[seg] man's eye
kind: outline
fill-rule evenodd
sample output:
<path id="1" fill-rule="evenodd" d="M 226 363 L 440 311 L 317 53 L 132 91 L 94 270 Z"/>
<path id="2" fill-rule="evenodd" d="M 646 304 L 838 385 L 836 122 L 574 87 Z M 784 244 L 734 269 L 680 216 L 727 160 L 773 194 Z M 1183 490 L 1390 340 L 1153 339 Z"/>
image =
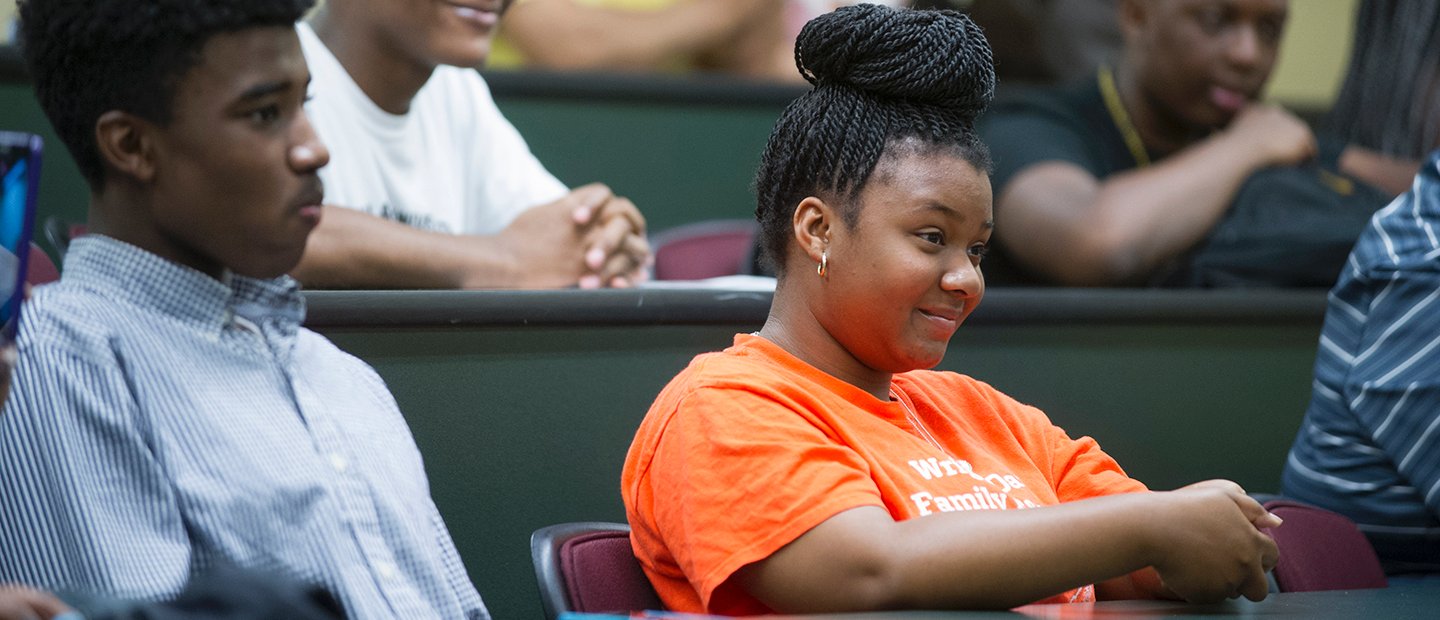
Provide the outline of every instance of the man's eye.
<path id="1" fill-rule="evenodd" d="M 1268 44 L 1277 44 L 1282 34 L 1283 27 L 1280 23 L 1268 20 L 1262 22 L 1258 27 L 1259 34 L 1264 42 Z"/>
<path id="2" fill-rule="evenodd" d="M 1200 11 L 1197 15 L 1198 22 L 1203 30 L 1211 34 L 1216 34 L 1220 32 L 1226 24 L 1226 17 L 1223 12 L 1218 9 L 1212 8 L 1208 8 Z"/>
<path id="3" fill-rule="evenodd" d="M 250 112 L 249 117 L 258 124 L 268 124 L 279 119 L 281 114 L 278 105 L 268 105 Z"/>

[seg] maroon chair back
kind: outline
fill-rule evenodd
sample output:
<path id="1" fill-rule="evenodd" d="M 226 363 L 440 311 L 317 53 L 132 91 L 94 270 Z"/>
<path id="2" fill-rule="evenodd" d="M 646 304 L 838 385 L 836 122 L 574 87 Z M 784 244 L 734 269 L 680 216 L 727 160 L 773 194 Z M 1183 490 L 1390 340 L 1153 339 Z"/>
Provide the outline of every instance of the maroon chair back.
<path id="1" fill-rule="evenodd" d="M 654 256 L 654 279 L 659 280 L 691 280 L 747 273 L 758 224 L 754 220 L 704 220 L 670 229 L 655 235 L 652 240 Z"/>
<path id="2" fill-rule="evenodd" d="M 58 268 L 50 258 L 38 245 L 31 243 L 27 262 L 25 282 L 33 286 L 37 286 L 59 280 L 60 276 Z"/>
<path id="3" fill-rule="evenodd" d="M 596 522 L 583 522 L 550 526 L 536 531 L 531 538 L 532 556 L 546 618 L 553 620 L 566 611 L 595 613 L 664 610 L 663 606 L 634 555 L 629 539 L 629 526 L 624 524 Z"/>
<path id="4" fill-rule="evenodd" d="M 1340 514 L 1296 501 L 1280 499 L 1264 502 L 1265 507 L 1285 521 L 1280 527 L 1266 530 L 1275 540 L 1280 550 L 1280 558 L 1273 572 L 1276 584 L 1281 592 L 1295 592 L 1383 588 L 1387 586 L 1386 577 L 1372 546 L 1351 520 Z"/>

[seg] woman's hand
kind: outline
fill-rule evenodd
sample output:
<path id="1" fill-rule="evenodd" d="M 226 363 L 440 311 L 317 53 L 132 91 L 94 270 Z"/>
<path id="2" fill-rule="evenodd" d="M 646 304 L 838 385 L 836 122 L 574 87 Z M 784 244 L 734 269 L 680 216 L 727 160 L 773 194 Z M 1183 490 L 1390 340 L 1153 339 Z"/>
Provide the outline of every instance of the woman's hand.
<path id="1" fill-rule="evenodd" d="M 1280 525 L 1280 519 L 1271 514 L 1233 482 L 1222 480 L 1211 480 L 1166 493 L 1156 493 L 1157 509 L 1153 511 L 1150 544 L 1154 554 L 1153 564 L 1166 588 L 1185 600 L 1195 602 L 1214 602 L 1243 595 L 1250 600 L 1262 600 L 1268 593 L 1267 571 L 1273 568 L 1278 559 L 1278 549 L 1274 541 L 1259 530 Z"/>

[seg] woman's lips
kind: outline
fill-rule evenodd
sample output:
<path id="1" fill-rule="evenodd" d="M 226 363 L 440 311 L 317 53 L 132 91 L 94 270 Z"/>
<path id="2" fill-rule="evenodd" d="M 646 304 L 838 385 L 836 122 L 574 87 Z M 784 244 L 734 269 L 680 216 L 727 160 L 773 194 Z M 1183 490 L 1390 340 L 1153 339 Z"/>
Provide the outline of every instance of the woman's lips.
<path id="1" fill-rule="evenodd" d="M 921 309 L 919 312 L 938 332 L 942 332 L 948 335 L 952 333 L 958 328 L 959 322 L 959 313 L 948 311 L 933 311 Z"/>

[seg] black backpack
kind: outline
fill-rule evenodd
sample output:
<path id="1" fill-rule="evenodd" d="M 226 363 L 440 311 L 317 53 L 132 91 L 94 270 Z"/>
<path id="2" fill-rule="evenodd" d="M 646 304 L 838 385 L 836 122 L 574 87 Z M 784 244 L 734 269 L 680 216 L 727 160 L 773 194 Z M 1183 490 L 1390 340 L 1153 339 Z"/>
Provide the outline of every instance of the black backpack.
<path id="1" fill-rule="evenodd" d="M 1198 246 L 1177 263 L 1177 268 L 1161 280 L 1162 287 L 1330 287 L 1335 283 L 1354 245 L 1374 213 L 1392 199 L 1380 190 L 1329 171 L 1321 164 L 1310 164 L 1298 167 L 1275 167 L 1256 172 L 1242 186 L 1224 217 Z"/>

